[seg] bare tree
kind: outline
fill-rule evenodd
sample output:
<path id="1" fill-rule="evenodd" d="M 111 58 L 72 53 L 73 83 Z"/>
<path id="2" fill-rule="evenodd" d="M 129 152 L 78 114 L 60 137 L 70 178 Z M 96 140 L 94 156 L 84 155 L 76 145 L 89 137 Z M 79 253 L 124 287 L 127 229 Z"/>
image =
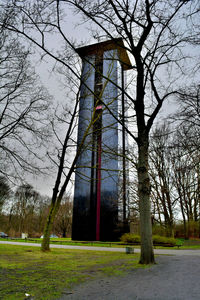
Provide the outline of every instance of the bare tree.
<path id="1" fill-rule="evenodd" d="M 28 233 L 29 237 L 40 237 L 42 231 L 44 227 L 44 223 L 47 216 L 48 210 L 50 203 L 50 197 L 42 195 L 34 189 L 31 185 L 27 183 L 23 183 L 14 190 L 10 189 L 10 196 L 8 200 L 5 204 L 4 209 L 2 213 L 2 220 L 4 220 L 3 228 L 11 236 L 20 236 L 22 232 Z"/>
<path id="2" fill-rule="evenodd" d="M 176 125 L 178 130 L 177 134 L 175 137 L 174 161 L 175 173 L 175 183 L 179 197 L 180 205 L 183 218 L 185 237 L 188 238 L 190 234 L 190 223 L 198 220 L 200 224 L 200 201 L 199 176 L 200 156 L 199 152 L 200 144 L 199 142 L 200 138 L 199 132 L 200 126 L 200 108 L 199 104 L 200 98 L 200 89 L 199 82 L 193 82 L 191 85 L 180 90 L 177 96 L 178 112 L 171 116 L 171 118 Z M 200 225 L 199 226 L 199 233 L 200 231 Z"/>
<path id="3" fill-rule="evenodd" d="M 176 1 L 168 0 L 148 1 L 123 1 L 103 0 L 99 1 L 65 0 L 58 1 L 38 1 L 36 5 L 32 5 L 31 1 L 13 1 L 11 5 L 7 5 L 7 16 L 4 23 L 9 30 L 19 33 L 34 43 L 47 54 L 69 69 L 72 74 L 76 75 L 74 68 L 69 64 L 62 52 L 54 52 L 49 49 L 46 39 L 51 31 L 57 32 L 66 44 L 73 49 L 75 49 L 74 43 L 67 37 L 62 29 L 62 15 L 65 3 L 68 9 L 72 8 L 83 17 L 85 22 L 89 22 L 92 29 L 91 35 L 98 40 L 103 37 L 115 41 L 115 37 L 122 37 L 127 43 L 126 49 L 134 59 L 132 73 L 133 83 L 129 93 L 125 92 L 135 111 L 132 120 L 136 125 L 137 131 L 135 135 L 126 129 L 137 144 L 138 152 L 137 170 L 138 174 L 138 190 L 140 210 L 141 234 L 141 263 L 154 263 L 154 258 L 152 242 L 151 216 L 150 209 L 150 184 L 148 168 L 149 134 L 156 117 L 166 99 L 175 94 L 180 84 L 179 77 L 183 80 L 184 72 L 188 57 L 184 52 L 184 48 L 191 40 L 192 29 L 198 17 L 199 7 L 198 1 Z M 14 14 L 16 21 L 10 24 L 8 12 Z M 192 36 L 195 40 L 195 31 Z M 37 31 L 37 37 L 33 32 Z M 190 66 L 193 66 L 190 58 Z M 57 190 L 56 186 L 55 195 Z"/>
<path id="4" fill-rule="evenodd" d="M 39 201 L 40 196 L 38 192 L 36 192 L 32 186 L 30 184 L 24 183 L 23 185 L 19 186 L 15 192 L 14 197 L 12 202 L 12 206 L 11 211 L 13 212 L 11 213 L 15 215 L 15 226 L 17 225 L 16 231 L 20 234 L 23 232 L 31 233 L 33 229 L 32 226 L 34 226 L 33 222 L 34 214 L 36 208 Z"/>
<path id="5" fill-rule="evenodd" d="M 54 232 L 58 233 L 64 237 L 64 238 L 68 236 L 68 237 L 71 236 L 72 222 L 72 211 L 73 205 L 72 201 L 69 196 L 65 195 L 62 201 L 55 219 L 53 227 L 54 228 Z"/>
<path id="6" fill-rule="evenodd" d="M 192 132 L 183 126 L 180 128 L 175 136 L 174 134 L 173 149 L 171 152 L 172 164 L 172 170 L 173 184 L 176 190 L 176 193 L 179 205 L 183 220 L 184 228 L 184 232 L 185 238 L 189 238 L 191 234 L 190 229 L 192 223 L 199 221 L 199 148 L 195 149 L 195 151 L 193 147 L 196 143 L 196 139 L 192 143 Z"/>
<path id="7" fill-rule="evenodd" d="M 6 179 L 5 178 L 5 177 L 0 176 L 0 214 L 2 209 L 2 208 L 6 200 L 8 200 L 8 199 L 10 195 L 10 191 L 11 193 L 10 187 Z"/>
<path id="8" fill-rule="evenodd" d="M 67 3 L 75 8 L 76 12 L 81 13 L 85 21 L 89 21 L 93 25 L 93 36 L 97 38 L 102 37 L 113 39 L 119 35 L 128 43 L 127 50 L 134 58 L 133 73 L 135 77 L 135 81 L 131 93 L 128 98 L 134 106 L 135 114 L 135 120 L 137 128 L 137 135 L 133 137 L 137 144 L 138 148 L 138 160 L 137 164 L 138 178 L 138 190 L 140 211 L 141 243 L 141 252 L 140 263 L 154 263 L 154 257 L 152 243 L 151 217 L 150 206 L 150 183 L 148 169 L 149 133 L 156 117 L 164 101 L 176 92 L 177 88 L 172 83 L 172 76 L 167 84 L 159 75 L 164 66 L 169 69 L 172 68 L 174 63 L 182 68 L 181 60 L 187 57 L 180 49 L 186 43 L 189 33 L 184 26 L 184 31 L 177 30 L 178 26 L 178 19 L 184 20 L 187 4 L 195 14 L 197 2 L 192 6 L 188 1 L 179 1 L 175 3 L 172 1 L 138 1 L 134 2 L 128 1 L 93 1 L 93 4 L 89 1 L 63 1 L 60 2 Z M 187 21 L 190 21 L 188 16 Z"/>
<path id="9" fill-rule="evenodd" d="M 181 143 L 183 147 L 185 142 L 185 150 L 190 152 L 194 151 L 199 148 L 200 130 L 200 85 L 194 83 L 186 88 L 180 90 L 176 98 L 178 106 L 178 110 L 176 114 L 171 115 L 171 118 L 175 123 L 180 130 L 179 134 L 183 135 Z M 188 147 L 190 142 L 190 151 Z"/>
<path id="10" fill-rule="evenodd" d="M 161 215 L 164 216 L 165 232 L 167 236 L 174 236 L 174 209 L 176 202 L 173 195 L 173 180 L 171 162 L 170 151 L 171 147 L 170 134 L 170 128 L 165 124 L 158 128 L 154 129 L 150 145 L 150 173 L 152 188 L 151 194 L 152 200 L 156 207 L 156 211 L 160 224 L 162 225 L 162 221 Z"/>
<path id="11" fill-rule="evenodd" d="M 0 101 L 0 162 L 1 166 L 0 170 L 0 174 L 13 180 L 22 176 L 24 172 L 33 172 L 38 173 L 41 169 L 41 164 L 36 164 L 42 156 L 42 150 L 40 154 L 35 151 L 36 147 L 42 147 L 48 138 L 48 110 L 50 102 L 50 97 L 45 89 L 40 85 L 37 77 L 34 72 L 33 68 L 28 61 L 29 53 L 19 42 L 17 37 L 14 37 L 12 33 L 7 31 L 2 24 L 0 30 L 0 88 L 1 92 Z"/>

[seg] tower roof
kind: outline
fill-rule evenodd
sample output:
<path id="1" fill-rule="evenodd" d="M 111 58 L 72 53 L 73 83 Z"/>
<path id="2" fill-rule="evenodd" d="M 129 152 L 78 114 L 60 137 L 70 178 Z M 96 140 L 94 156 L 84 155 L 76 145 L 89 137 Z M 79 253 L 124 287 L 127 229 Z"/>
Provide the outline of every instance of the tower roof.
<path id="1" fill-rule="evenodd" d="M 123 65 L 124 70 L 128 70 L 132 68 L 132 66 L 125 47 L 122 37 L 117 39 L 109 40 L 107 41 L 93 44 L 82 47 L 76 49 L 77 53 L 79 54 L 82 59 L 86 56 L 94 54 L 102 55 L 105 51 L 117 49 L 119 56 L 120 63 Z"/>

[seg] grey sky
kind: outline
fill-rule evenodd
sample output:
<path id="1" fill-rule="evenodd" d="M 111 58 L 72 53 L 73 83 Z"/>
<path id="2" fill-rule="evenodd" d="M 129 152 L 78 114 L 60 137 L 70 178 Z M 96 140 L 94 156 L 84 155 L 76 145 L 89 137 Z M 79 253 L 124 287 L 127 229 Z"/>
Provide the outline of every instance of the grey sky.
<path id="1" fill-rule="evenodd" d="M 36 66 L 36 70 L 40 76 L 42 81 L 52 95 L 54 96 L 55 102 L 63 103 L 63 104 L 67 101 L 66 96 L 66 91 L 61 87 L 60 80 L 57 76 L 55 72 L 52 72 L 52 68 L 54 62 L 46 56 L 42 63 L 37 62 Z M 62 24 L 63 30 L 66 35 L 79 44 L 84 43 L 82 44 L 92 43 L 95 41 L 91 36 L 91 34 L 88 29 L 89 24 L 82 23 L 81 25 L 77 26 L 78 23 L 81 23 L 80 19 L 78 15 L 74 15 L 70 10 L 64 12 L 65 14 L 64 20 Z M 55 176 L 47 178 L 36 178 L 31 181 L 36 188 L 36 189 L 43 193 L 48 193 L 46 194 L 51 195 L 51 193 L 55 178 Z M 54 35 L 55 36 L 49 36 L 48 41 L 48 46 L 55 51 L 60 50 L 62 45 L 60 39 Z M 163 107 L 159 115 L 161 120 L 167 113 L 171 113 L 176 109 L 172 102 L 166 102 Z M 196 51 L 195 47 L 192 50 L 188 48 L 188 51 L 185 49 L 186 52 Z M 167 79 L 167 75 L 161 72 L 161 76 L 165 76 Z M 188 73 L 188 78 L 190 75 Z"/>

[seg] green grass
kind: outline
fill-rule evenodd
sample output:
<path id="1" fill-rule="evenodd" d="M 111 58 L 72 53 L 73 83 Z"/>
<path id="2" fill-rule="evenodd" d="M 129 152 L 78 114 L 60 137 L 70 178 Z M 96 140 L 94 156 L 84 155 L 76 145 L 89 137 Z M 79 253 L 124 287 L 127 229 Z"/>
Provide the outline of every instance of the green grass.
<path id="1" fill-rule="evenodd" d="M 185 245 L 181 246 L 181 248 L 179 249 L 184 250 L 200 250 L 200 245 L 198 245 L 194 246 L 196 245 L 191 246 L 193 245 L 189 246 L 183 246 Z"/>
<path id="2" fill-rule="evenodd" d="M 87 280 L 103 276 L 117 276 L 126 274 L 131 269 L 141 267 L 138 264 L 139 255 L 128 255 L 123 253 L 88 251 L 75 250 L 53 249 L 47 253 L 42 253 L 39 248 L 26 246 L 0 245 L 0 299 L 11 300 L 25 299 L 25 293 L 27 293 L 34 297 L 34 299 L 55 299 L 59 297 L 64 289 L 67 288 L 71 289 L 75 285 Z"/>
<path id="3" fill-rule="evenodd" d="M 192 249 L 190 250 L 195 249 L 193 250 L 197 249 L 200 249 L 200 239 L 194 238 L 188 240 L 180 239 L 179 238 L 180 243 L 182 243 L 181 249 Z"/>

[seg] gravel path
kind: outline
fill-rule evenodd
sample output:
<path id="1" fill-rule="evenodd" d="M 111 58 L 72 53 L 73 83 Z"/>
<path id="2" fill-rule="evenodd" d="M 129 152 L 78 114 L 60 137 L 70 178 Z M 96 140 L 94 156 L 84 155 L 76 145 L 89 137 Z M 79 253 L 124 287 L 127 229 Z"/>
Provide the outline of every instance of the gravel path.
<path id="1" fill-rule="evenodd" d="M 200 300 L 200 256 L 180 256 L 182 255 L 172 256 L 159 256 L 156 258 L 157 264 L 150 268 L 142 269 L 136 269 L 132 271 L 127 275 L 123 277 L 112 277 L 90 281 L 89 283 L 85 283 L 78 286 L 72 291 L 67 290 L 59 300 L 137 300 Z"/>

